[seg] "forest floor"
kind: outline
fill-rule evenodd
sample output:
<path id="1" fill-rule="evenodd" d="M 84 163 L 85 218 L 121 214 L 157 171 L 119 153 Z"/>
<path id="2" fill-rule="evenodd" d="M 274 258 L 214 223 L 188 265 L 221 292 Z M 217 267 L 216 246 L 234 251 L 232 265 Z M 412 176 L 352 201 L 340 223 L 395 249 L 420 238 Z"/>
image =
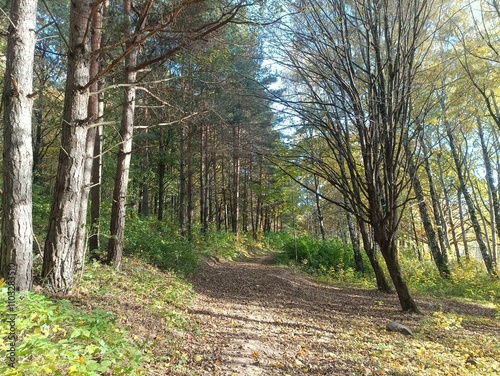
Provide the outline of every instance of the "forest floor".
<path id="1" fill-rule="evenodd" d="M 321 285 L 297 270 L 272 265 L 272 256 L 260 256 L 237 262 L 222 262 L 209 258 L 193 278 L 195 297 L 186 312 L 190 330 L 170 332 L 177 338 L 167 346 L 178 348 L 176 354 L 163 364 L 151 364 L 150 375 L 176 374 L 203 375 L 379 375 L 491 375 L 500 374 L 500 324 L 495 309 L 449 300 L 417 299 L 424 315 L 406 314 L 400 310 L 396 296 L 359 288 Z M 414 330 L 414 335 L 410 337 L 386 330 L 386 323 L 396 321 Z"/>
<path id="2" fill-rule="evenodd" d="M 148 375 L 403 375 L 500 375 L 500 320 L 495 309 L 489 306 L 444 299 L 416 297 L 423 314 L 409 314 L 401 312 L 396 294 L 384 294 L 370 289 L 320 284 L 299 270 L 273 265 L 271 255 L 258 255 L 241 261 L 219 261 L 210 257 L 192 278 L 192 296 L 188 305 L 174 308 L 180 316 L 161 316 L 136 299 L 135 303 L 124 293 L 119 301 L 109 301 L 122 321 L 150 355 L 145 367 Z M 386 331 L 386 323 L 396 321 L 412 329 L 414 336 Z M 124 265 L 124 272 L 142 269 L 132 260 L 129 265 Z M 144 297 L 161 305 L 154 297 L 154 291 L 144 291 Z"/>

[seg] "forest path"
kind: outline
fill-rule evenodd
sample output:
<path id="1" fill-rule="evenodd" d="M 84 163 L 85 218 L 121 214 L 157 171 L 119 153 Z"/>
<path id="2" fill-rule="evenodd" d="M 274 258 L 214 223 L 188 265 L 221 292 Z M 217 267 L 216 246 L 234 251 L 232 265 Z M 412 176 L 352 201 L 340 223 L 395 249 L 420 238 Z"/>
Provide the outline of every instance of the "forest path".
<path id="1" fill-rule="evenodd" d="M 396 296 L 381 293 L 371 290 L 320 285 L 298 271 L 272 265 L 272 257 L 261 256 L 237 262 L 219 262 L 212 259 L 207 261 L 193 279 L 196 297 L 188 312 L 190 322 L 197 327 L 196 333 L 185 339 L 184 349 L 192 360 L 189 365 L 192 374 L 207 375 L 291 375 L 310 374 L 333 375 L 371 374 L 370 368 L 366 367 L 362 347 L 353 349 L 353 338 L 363 338 L 367 341 L 376 341 L 380 334 L 386 333 L 385 324 L 393 319 L 411 327 L 420 317 L 401 313 Z"/>
<path id="2" fill-rule="evenodd" d="M 191 330 L 180 333 L 174 345 L 183 360 L 176 359 L 177 366 L 171 365 L 167 374 L 178 375 L 241 375 L 245 376 L 266 375 L 410 375 L 414 374 L 435 375 L 447 369 L 449 359 L 462 367 L 466 366 L 467 354 L 456 354 L 453 344 L 463 336 L 474 338 L 478 332 L 495 337 L 499 327 L 495 320 L 495 310 L 449 300 L 417 299 L 419 305 L 429 316 L 402 313 L 396 294 L 384 294 L 374 290 L 349 287 L 336 287 L 319 284 L 306 275 L 296 270 L 272 265 L 272 257 L 263 255 L 241 261 L 221 262 L 209 258 L 192 279 L 196 297 L 186 312 Z M 486 325 L 465 325 L 459 331 L 444 331 L 438 336 L 428 329 L 434 311 L 455 312 L 460 315 L 471 314 L 485 318 Z M 386 323 L 396 321 L 409 327 L 418 335 L 414 338 L 386 331 Z M 436 368 L 427 370 L 427 358 L 442 353 L 446 353 Z"/>

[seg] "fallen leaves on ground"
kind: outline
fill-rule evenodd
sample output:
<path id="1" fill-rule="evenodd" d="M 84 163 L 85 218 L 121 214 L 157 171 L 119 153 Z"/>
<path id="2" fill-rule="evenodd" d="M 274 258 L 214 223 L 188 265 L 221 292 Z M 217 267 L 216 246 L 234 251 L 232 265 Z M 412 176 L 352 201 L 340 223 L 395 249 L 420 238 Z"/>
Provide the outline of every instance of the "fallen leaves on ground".
<path id="1" fill-rule="evenodd" d="M 132 312 L 119 314 L 136 318 L 127 320 L 130 330 L 137 332 L 151 353 L 150 363 L 145 366 L 149 375 L 431 375 L 500 375 L 500 324 L 494 309 L 448 300 L 416 298 L 425 315 L 406 314 L 400 311 L 397 296 L 364 289 L 321 285 L 298 271 L 272 265 L 267 257 L 242 262 L 217 262 L 210 259 L 193 278 L 194 297 L 187 307 L 173 307 L 165 305 L 164 310 L 174 309 L 176 320 L 183 325 L 169 325 L 168 314 L 149 311 L 146 318 L 140 306 L 134 306 Z M 386 324 L 393 320 L 411 328 L 413 336 L 387 331 Z"/>

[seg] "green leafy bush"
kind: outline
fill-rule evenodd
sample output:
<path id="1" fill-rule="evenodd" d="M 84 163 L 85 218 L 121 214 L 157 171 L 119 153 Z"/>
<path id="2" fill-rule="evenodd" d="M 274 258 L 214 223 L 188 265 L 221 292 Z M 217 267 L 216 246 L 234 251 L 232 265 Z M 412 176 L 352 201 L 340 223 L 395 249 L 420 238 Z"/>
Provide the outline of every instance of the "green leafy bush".
<path id="1" fill-rule="evenodd" d="M 163 269 L 174 270 L 181 274 L 188 274 L 194 271 L 199 264 L 200 260 L 199 256 L 195 250 L 193 243 L 181 239 L 180 235 L 173 227 L 167 223 L 153 219 L 144 219 L 136 217 L 128 218 L 125 234 L 125 253 L 139 257 Z"/>
<path id="2" fill-rule="evenodd" d="M 222 231 L 210 231 L 204 236 L 200 235 L 196 241 L 197 248 L 200 254 L 215 256 L 225 259 L 235 259 L 241 255 L 241 249 L 242 241 L 233 233 Z"/>
<path id="3" fill-rule="evenodd" d="M 430 294 L 436 296 L 456 297 L 479 301 L 490 302 L 500 306 L 500 280 L 489 277 L 485 270 L 484 266 L 480 261 L 463 259 L 460 266 L 455 260 L 450 263 L 451 279 L 447 280 L 442 278 L 439 274 L 435 265 L 431 260 L 417 261 L 412 255 L 404 254 L 401 258 L 402 269 L 409 283 L 412 288 L 422 294 Z"/>
<path id="4" fill-rule="evenodd" d="M 141 351 L 127 338 L 127 334 L 115 321 L 116 317 L 111 313 L 98 309 L 88 313 L 76 308 L 67 300 L 53 301 L 40 293 L 31 292 L 18 295 L 16 301 L 16 324 L 15 331 L 17 336 L 16 351 L 17 362 L 14 367 L 9 367 L 8 362 L 0 357 L 0 375 L 65 375 L 96 376 L 105 374 L 114 375 L 136 375 L 143 374 L 141 365 L 143 358 Z M 0 349 L 4 355 L 10 346 L 7 339 L 10 328 L 3 319 L 0 331 Z M 7 287 L 0 289 L 0 312 L 7 312 Z"/>
<path id="5" fill-rule="evenodd" d="M 352 245 L 343 243 L 341 240 L 335 238 L 324 241 L 306 236 L 301 236 L 295 239 L 291 237 L 283 239 L 282 254 L 278 259 L 282 262 L 289 262 L 296 263 L 310 273 L 323 275 L 334 274 L 344 275 L 347 273 L 352 275 L 355 266 L 354 255 Z"/>

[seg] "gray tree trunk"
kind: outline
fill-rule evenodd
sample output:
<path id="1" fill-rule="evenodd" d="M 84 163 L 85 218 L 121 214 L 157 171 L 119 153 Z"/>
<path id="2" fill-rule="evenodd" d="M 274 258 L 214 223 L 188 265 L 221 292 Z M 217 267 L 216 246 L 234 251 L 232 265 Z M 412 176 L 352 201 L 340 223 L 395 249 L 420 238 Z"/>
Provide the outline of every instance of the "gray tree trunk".
<path id="1" fill-rule="evenodd" d="M 102 166 L 103 162 L 102 151 L 103 126 L 98 124 L 95 128 L 95 135 L 90 190 L 91 205 L 90 206 L 90 219 L 89 242 L 89 249 L 91 253 L 91 257 L 95 257 L 94 251 L 100 249 L 100 230 L 101 208 L 101 198 Z M 98 96 L 98 119 L 102 121 L 104 114 L 104 94 L 101 92 Z M 105 0 L 102 5 L 102 18 L 106 17 L 109 6 L 109 0 Z M 102 90 L 105 83 L 103 78 L 98 79 L 98 91 Z M 104 36 L 101 30 L 101 40 L 105 40 L 105 34 Z M 103 65 L 103 61 L 99 61 L 100 65 Z"/>
<path id="2" fill-rule="evenodd" d="M 77 274 L 83 271 L 84 260 L 87 243 L 87 222 L 88 202 L 91 184 L 94 159 L 95 143 L 97 132 L 97 126 L 94 125 L 101 121 L 100 115 L 98 89 L 99 86 L 96 80 L 90 87 L 90 93 L 88 105 L 88 120 L 91 126 L 87 130 L 84 161 L 83 182 L 81 189 L 81 199 L 79 213 L 79 220 L 75 251 L 75 273 Z M 98 74 L 100 69 L 100 54 L 96 53 L 101 48 L 101 43 L 103 20 L 103 3 L 98 3 L 94 11 L 92 22 L 91 45 L 92 57 L 90 63 L 90 70 L 89 75 L 91 80 L 95 78 Z"/>
<path id="3" fill-rule="evenodd" d="M 492 236 L 494 240 L 493 243 L 493 262 L 497 263 L 496 262 L 496 239 L 495 232 L 500 237 L 500 202 L 498 198 L 498 191 L 495 185 L 493 175 L 493 170 L 488 150 L 486 143 L 482 122 L 478 119 L 478 131 L 480 138 L 483 157 L 486 175 L 486 180 L 488 185 L 488 189 L 490 201 L 490 209 L 492 225 L 492 229 L 493 233 Z"/>
<path id="4" fill-rule="evenodd" d="M 326 239 L 326 235 L 324 225 L 324 220 L 321 206 L 319 184 L 319 180 L 317 175 L 314 175 L 315 197 L 315 201 L 317 212 L 318 224 L 321 236 L 323 241 L 327 240 Z M 356 250 L 355 245 L 353 242 L 353 247 L 356 255 Z M 358 246 L 358 252 L 359 250 L 359 237 L 357 242 Z M 357 258 L 356 261 L 357 268 L 359 267 Z M 347 215 L 349 219 L 349 212 Z M 352 233 L 351 235 L 351 240 L 352 238 Z"/>
<path id="5" fill-rule="evenodd" d="M 126 215 L 127 193 L 132 148 L 136 89 L 135 84 L 137 74 L 135 68 L 137 61 L 138 51 L 135 47 L 132 52 L 125 58 L 126 72 L 126 82 L 127 86 L 125 90 L 120 131 L 121 142 L 118 157 L 113 195 L 113 199 L 110 229 L 110 236 L 108 244 L 108 248 L 107 261 L 116 268 L 120 269 L 122 260 Z M 126 15 L 130 17 L 131 5 L 130 0 L 126 0 L 124 3 Z M 127 43 L 129 48 L 133 42 Z"/>
<path id="6" fill-rule="evenodd" d="M 30 290 L 32 286 L 32 244 L 33 240 L 32 217 L 32 180 L 33 162 L 32 139 L 32 124 L 31 120 L 34 96 L 32 91 L 36 20 L 37 0 L 11 0 L 9 32 L 8 36 L 6 70 L 4 76 L 3 107 L 4 115 L 3 134 L 4 138 L 3 151 L 3 164 L 2 227 L 0 257 L 1 278 L 13 283 L 16 290 Z"/>
<path id="7" fill-rule="evenodd" d="M 454 137 L 449 128 L 447 130 L 448 139 L 455 164 L 460 185 L 460 190 L 463 195 L 466 202 L 470 218 L 476 237 L 477 242 L 487 270 L 489 275 L 496 276 L 496 266 L 490 256 L 487 249 L 476 213 L 476 211 L 473 200 L 468 191 L 466 185 Z"/>
<path id="8" fill-rule="evenodd" d="M 75 248 L 79 222 L 79 213 L 81 198 L 81 188 L 84 182 L 83 177 L 84 160 L 88 122 L 88 105 L 89 89 L 83 89 L 89 82 L 90 48 L 88 29 L 93 1 L 89 0 L 71 1 L 68 68 L 62 126 L 62 133 L 61 146 L 52 207 L 49 222 L 48 232 L 45 243 L 42 277 L 47 278 L 52 289 L 56 292 L 70 293 L 73 285 Z"/>
<path id="9" fill-rule="evenodd" d="M 409 152 L 406 153 L 409 157 L 408 164 L 409 172 L 412 179 L 412 186 L 416 196 L 418 204 L 420 215 L 426 234 L 430 250 L 437 268 L 441 276 L 448 278 L 450 275 L 447 259 L 443 255 L 446 251 L 442 242 L 440 247 L 433 227 L 431 218 L 427 204 L 425 200 L 425 196 L 419 176 L 416 168 Z M 408 149 L 408 145 L 404 146 Z"/>

